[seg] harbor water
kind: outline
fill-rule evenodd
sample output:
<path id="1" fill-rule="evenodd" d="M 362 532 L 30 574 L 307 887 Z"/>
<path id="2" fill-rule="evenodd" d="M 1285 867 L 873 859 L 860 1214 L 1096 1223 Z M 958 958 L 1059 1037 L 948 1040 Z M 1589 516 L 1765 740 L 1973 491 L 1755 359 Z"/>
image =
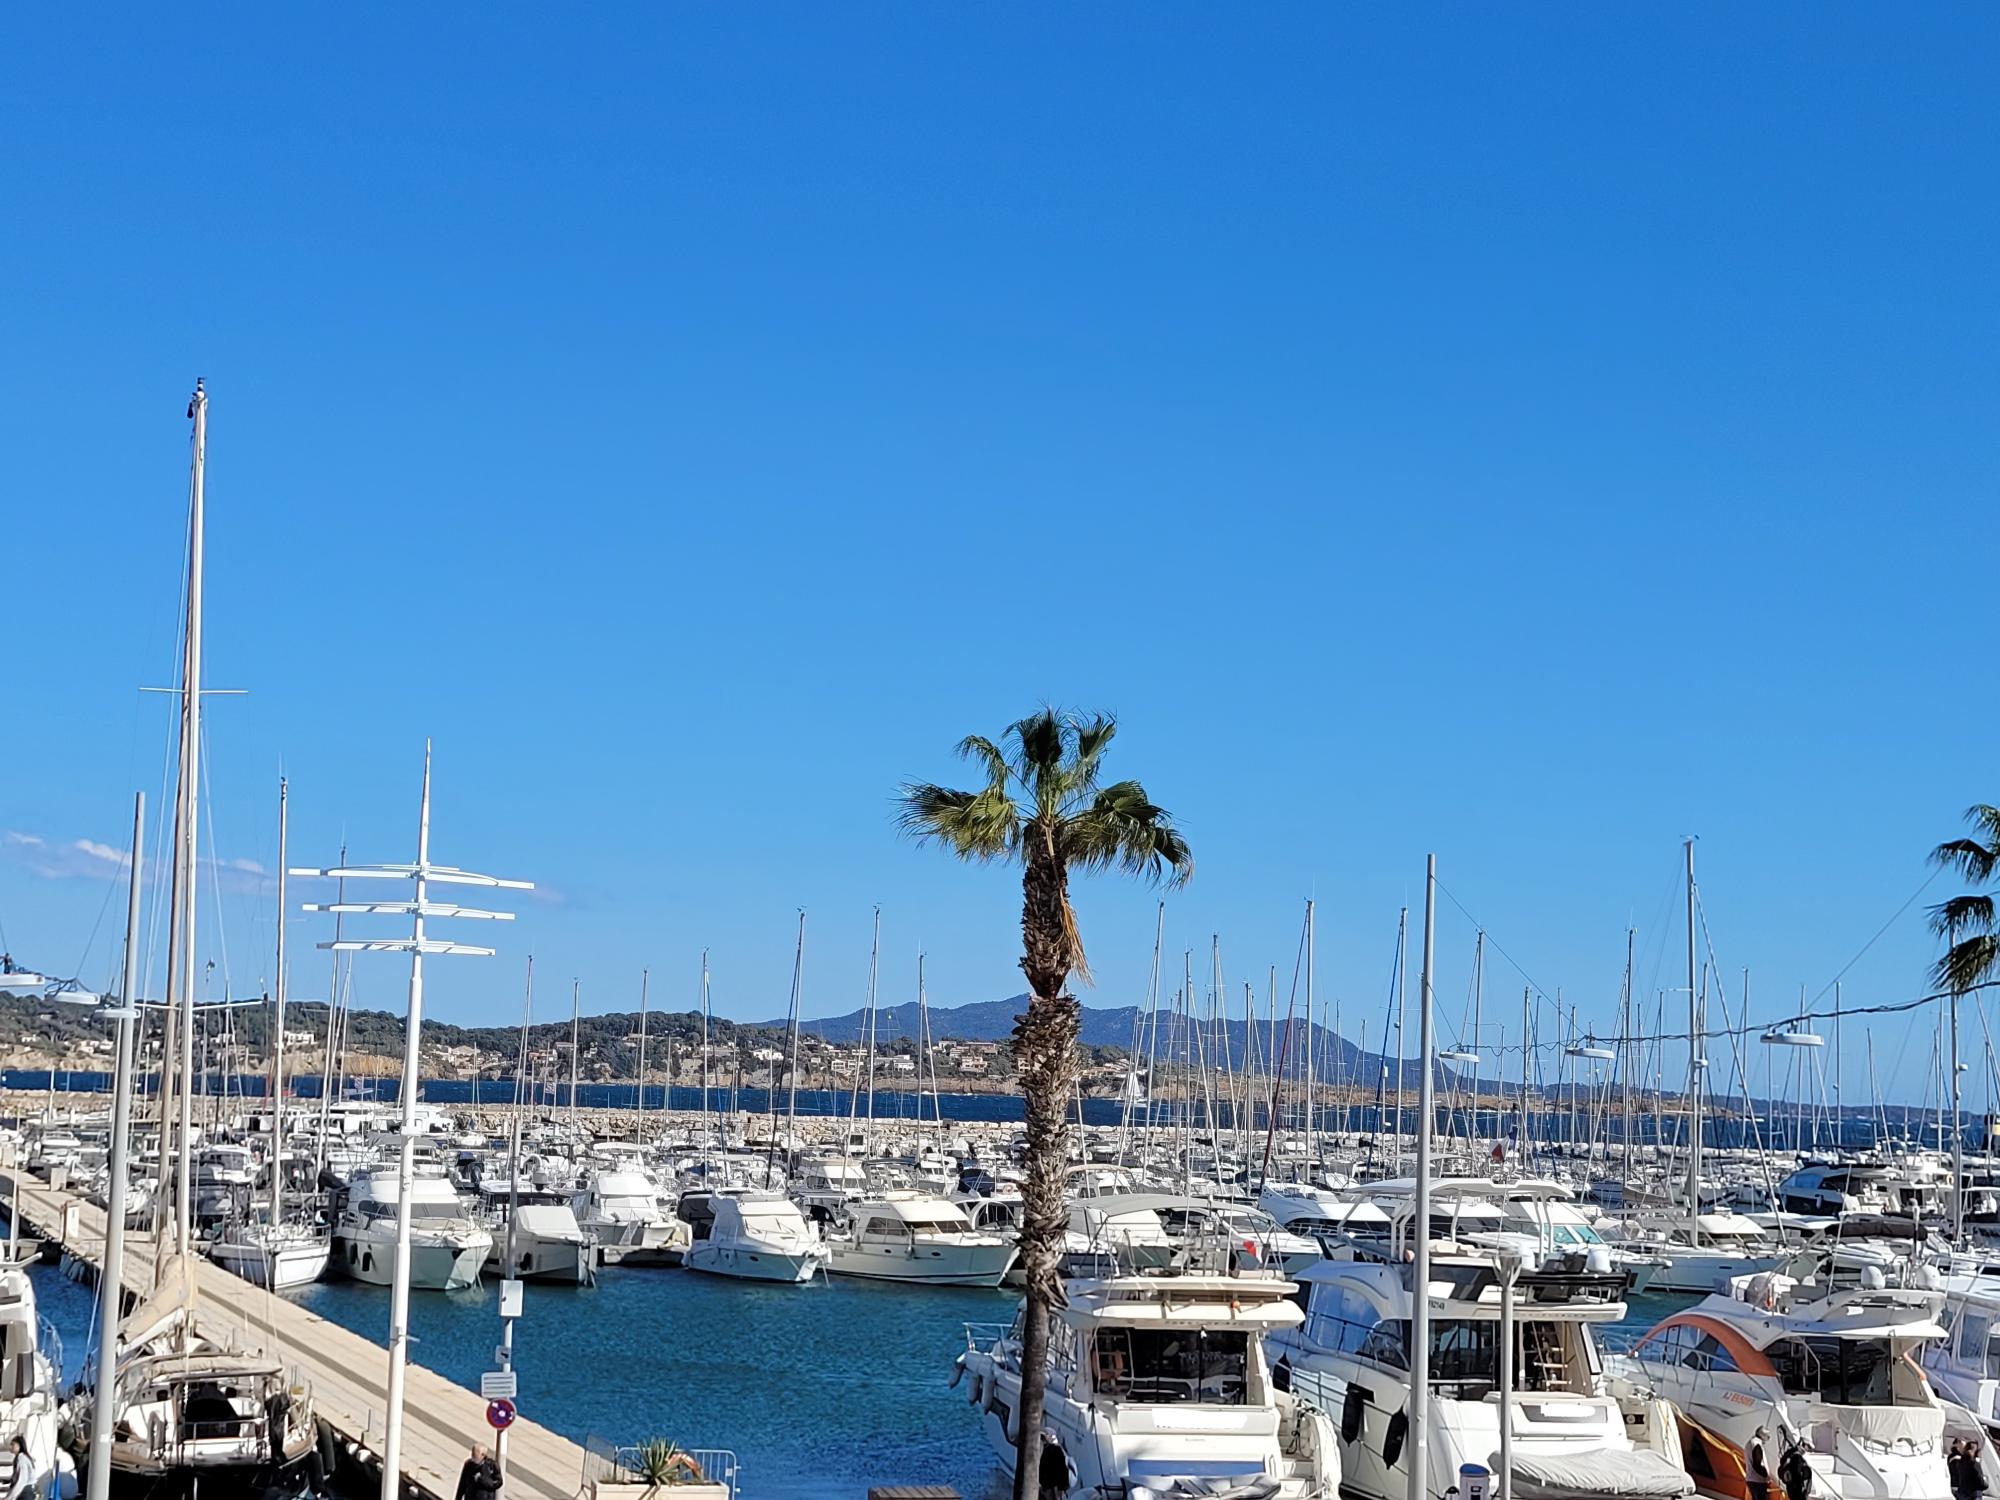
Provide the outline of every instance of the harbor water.
<path id="1" fill-rule="evenodd" d="M 738 1453 L 744 1500 L 860 1500 L 872 1483 L 952 1484 L 968 1500 L 1004 1494 L 974 1412 L 948 1384 L 966 1322 L 1006 1321 L 1017 1303 L 1013 1292 L 888 1286 L 837 1279 L 798 1286 L 752 1283 L 675 1270 L 610 1268 L 589 1288 L 529 1285 L 515 1336 L 521 1412 L 573 1440 L 623 1446 L 662 1436 L 687 1447 L 729 1448 Z M 496 1285 L 460 1293 L 418 1293 L 411 1298 L 412 1359 L 475 1391 L 499 1339 Z M 322 1316 L 379 1343 L 386 1339 L 389 1291 L 352 1281 L 329 1281 L 287 1295 Z M 90 1342 L 95 1296 L 48 1267 L 34 1272 L 41 1307 L 64 1341 L 67 1381 L 79 1372 Z M 1623 1330 L 1647 1329 L 1689 1300 L 1645 1294 L 1632 1298 Z M 466 1433 L 467 1443 L 490 1436 L 483 1429 Z"/>

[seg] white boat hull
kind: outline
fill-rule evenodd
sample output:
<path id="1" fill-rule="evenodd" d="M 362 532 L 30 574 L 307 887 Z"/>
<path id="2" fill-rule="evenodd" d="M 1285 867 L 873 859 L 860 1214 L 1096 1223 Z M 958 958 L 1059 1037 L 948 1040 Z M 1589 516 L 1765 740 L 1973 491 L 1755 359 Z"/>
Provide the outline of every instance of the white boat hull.
<path id="1" fill-rule="evenodd" d="M 1019 1253 L 1013 1244 L 938 1246 L 921 1243 L 914 1246 L 854 1245 L 830 1245 L 827 1254 L 826 1269 L 830 1274 L 919 1285 L 1000 1287 Z"/>
<path id="2" fill-rule="evenodd" d="M 1650 1283 L 1650 1291 L 1691 1295 L 1706 1295 L 1715 1291 L 1732 1277 L 1779 1269 L 1787 1262 L 1786 1256 L 1761 1256 L 1708 1255 L 1690 1251 L 1683 1247 L 1668 1247 L 1659 1252 L 1670 1262 L 1657 1270 Z"/>
<path id="3" fill-rule="evenodd" d="M 718 1245 L 711 1241 L 698 1241 L 685 1252 L 683 1262 L 686 1269 L 743 1279 L 787 1283 L 802 1283 L 810 1280 L 821 1268 L 825 1258 L 820 1250 L 786 1251 L 739 1245 Z"/>
<path id="4" fill-rule="evenodd" d="M 491 1245 L 491 1238 L 483 1236 L 462 1242 L 412 1243 L 410 1288 L 421 1290 L 460 1290 L 477 1286 Z M 370 1284 L 387 1286 L 393 1283 L 395 1241 L 335 1237 L 335 1259 L 345 1275 Z"/>
<path id="5" fill-rule="evenodd" d="M 234 1274 L 255 1285 L 283 1290 L 315 1283 L 324 1274 L 331 1256 L 331 1242 L 302 1240 L 272 1248 L 250 1244 L 220 1242 L 210 1247 L 210 1258 Z"/>

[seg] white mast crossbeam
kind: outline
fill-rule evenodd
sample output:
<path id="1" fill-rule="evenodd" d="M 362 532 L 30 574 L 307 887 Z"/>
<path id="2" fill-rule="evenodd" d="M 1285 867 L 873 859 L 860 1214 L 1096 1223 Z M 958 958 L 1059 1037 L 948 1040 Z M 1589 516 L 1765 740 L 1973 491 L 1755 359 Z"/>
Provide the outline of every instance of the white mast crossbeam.
<path id="1" fill-rule="evenodd" d="M 318 942 L 316 946 L 319 950 L 339 952 L 403 952 L 439 955 L 494 956 L 496 950 L 489 947 L 461 944 L 447 940 L 426 938 L 420 941 L 413 939 L 349 939 Z"/>
<path id="2" fill-rule="evenodd" d="M 424 864 L 385 864 L 323 868 L 292 868 L 287 872 L 294 877 L 347 879 L 352 878 L 375 878 L 413 880 L 419 878 L 447 883 L 517 890 L 533 890 L 533 882 L 499 878 L 448 866 Z"/>
<path id="3" fill-rule="evenodd" d="M 342 914 L 395 915 L 421 915 L 429 917 L 509 921 L 515 920 L 517 914 L 465 907 L 450 903 L 427 902 L 420 905 L 413 901 L 357 902 L 305 903 L 301 909 L 305 911 Z"/>

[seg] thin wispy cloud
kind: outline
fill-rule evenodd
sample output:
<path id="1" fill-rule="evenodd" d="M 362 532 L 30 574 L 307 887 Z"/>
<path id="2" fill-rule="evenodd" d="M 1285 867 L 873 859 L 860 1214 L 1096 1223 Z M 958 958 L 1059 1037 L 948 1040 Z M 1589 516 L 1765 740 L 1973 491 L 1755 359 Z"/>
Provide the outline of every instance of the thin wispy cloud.
<path id="1" fill-rule="evenodd" d="M 99 861 L 119 870 L 130 868 L 130 853 L 90 839 L 78 839 L 73 842 L 71 848 L 93 860 Z"/>
<path id="2" fill-rule="evenodd" d="M 129 850 L 89 837 L 53 841 L 42 835 L 11 829 L 0 836 L 0 858 L 23 867 L 36 878 L 48 880 L 103 880 L 124 878 L 130 871 L 131 859 Z M 217 882 L 229 894 L 262 894 L 275 891 L 275 880 L 263 864 L 253 859 L 238 857 L 221 860 L 203 859 L 198 862 L 204 879 Z M 146 873 L 149 883 L 165 878 L 165 863 L 160 857 L 148 857 Z"/>

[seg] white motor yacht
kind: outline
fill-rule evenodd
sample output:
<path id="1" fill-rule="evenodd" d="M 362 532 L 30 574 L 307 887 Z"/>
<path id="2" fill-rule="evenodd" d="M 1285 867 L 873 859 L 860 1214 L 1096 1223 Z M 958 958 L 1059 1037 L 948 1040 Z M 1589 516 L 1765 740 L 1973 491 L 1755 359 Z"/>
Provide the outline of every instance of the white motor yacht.
<path id="1" fill-rule="evenodd" d="M 1623 1319 L 1626 1280 L 1603 1247 L 1524 1255 L 1516 1282 L 1509 1380 L 1501 1380 L 1502 1264 L 1498 1249 L 1437 1236 L 1438 1215 L 1459 1198 L 1492 1204 L 1532 1186 L 1446 1179 L 1432 1189 L 1426 1465 L 1419 1492 L 1442 1496 L 1458 1485 L 1462 1465 L 1496 1468 L 1503 1422 L 1509 1435 L 1517 1500 L 1598 1495 L 1677 1497 L 1691 1494 L 1666 1404 L 1609 1387 L 1591 1328 Z M 1393 1215 L 1387 1260 L 1327 1261 L 1303 1274 L 1309 1297 L 1304 1325 L 1272 1333 L 1269 1350 L 1287 1384 L 1324 1409 L 1338 1413 L 1344 1493 L 1359 1500 L 1400 1500 L 1412 1490 L 1407 1446 L 1414 1291 L 1409 1282 L 1415 1213 L 1413 1190 Z M 1540 1185 L 1551 1196 L 1565 1191 L 1551 1183 Z"/>
<path id="2" fill-rule="evenodd" d="M 1949 1336 L 1927 1345 L 1923 1354 L 1924 1367 L 1938 1393 L 1965 1406 L 1988 1428 L 2000 1431 L 2000 1277 L 1990 1274 L 1952 1275 L 1945 1280 L 1946 1299 L 1937 1319 Z"/>
<path id="3" fill-rule="evenodd" d="M 1733 1277 L 1782 1269 L 1794 1253 L 1772 1242 L 1764 1228 L 1745 1215 L 1726 1212 L 1703 1212 L 1691 1218 L 1648 1218 L 1633 1222 L 1614 1237 L 1606 1236 L 1616 1248 L 1655 1256 L 1665 1262 L 1656 1268 L 1650 1290 L 1694 1295 L 1709 1294 Z"/>
<path id="4" fill-rule="evenodd" d="M 594 1238 L 581 1225 L 567 1201 L 545 1201 L 554 1195 L 545 1195 L 541 1201 L 522 1201 L 513 1207 L 503 1229 L 494 1231 L 494 1257 L 503 1278 L 548 1281 L 585 1285 L 593 1281 L 596 1261 Z"/>
<path id="5" fill-rule="evenodd" d="M 1293 1284 L 1273 1275 L 1137 1276 L 1072 1280 L 1051 1330 L 1044 1417 L 1051 1466 L 1060 1462 L 1065 1474 L 1064 1500 L 1093 1500 L 1108 1495 L 1242 1495 L 1274 1500 L 1332 1500 L 1341 1490 L 1337 1438 L 1330 1420 L 1274 1383 L 1263 1346 L 1270 1332 L 1299 1322 Z M 996 1458 L 1010 1473 L 1015 1462 L 1021 1382 L 1021 1341 L 1017 1326 L 971 1325 L 953 1384 L 962 1384 Z"/>
<path id="6" fill-rule="evenodd" d="M 693 1237 L 682 1259 L 685 1268 L 744 1279 L 798 1283 L 810 1280 L 827 1261 L 824 1243 L 792 1200 L 775 1193 L 728 1191 L 688 1193 L 681 1201 L 679 1216 L 688 1223 Z"/>
<path id="7" fill-rule="evenodd" d="M 570 1204 L 582 1228 L 594 1236 L 605 1264 L 633 1265 L 679 1265 L 691 1238 L 689 1227 L 660 1205 L 652 1180 L 634 1168 L 600 1169 L 589 1174 L 573 1196 Z"/>
<path id="8" fill-rule="evenodd" d="M 846 1222 L 826 1238 L 826 1269 L 833 1274 L 925 1285 L 999 1287 L 1019 1254 L 1015 1237 L 975 1230 L 965 1213 L 946 1199 L 908 1191 L 863 1200 L 850 1206 Z"/>
<path id="9" fill-rule="evenodd" d="M 418 1175 L 412 1181 L 409 1207 L 412 1288 L 455 1291 L 476 1286 L 493 1244 L 491 1232 L 472 1221 L 448 1182 L 442 1176 Z M 380 1285 L 391 1285 L 397 1236 L 398 1173 L 394 1168 L 377 1168 L 359 1173 L 349 1182 L 347 1202 L 336 1223 L 333 1239 L 335 1263 L 350 1277 Z"/>
<path id="10" fill-rule="evenodd" d="M 19 1436 L 26 1445 L 27 1458 L 40 1475 L 54 1474 L 57 1465 L 59 1416 L 56 1392 L 61 1348 L 39 1315 L 34 1286 L 24 1265 L 0 1265 L 0 1473 L 12 1484 L 12 1439 Z"/>
<path id="11" fill-rule="evenodd" d="M 1927 1343 L 1945 1335 L 1937 1317 L 1946 1295 L 1941 1289 L 1888 1287 L 1878 1271 L 1858 1287 L 1832 1288 L 1768 1272 L 1733 1278 L 1725 1290 L 1661 1322 L 1613 1366 L 1650 1386 L 1678 1407 L 1687 1465 L 1705 1495 L 1738 1500 L 1759 1487 L 1751 1471 L 1753 1442 L 1764 1432 L 1764 1466 L 1772 1475 L 1791 1446 L 1800 1447 L 1812 1471 L 1814 1494 L 1845 1500 L 1939 1500 L 1952 1490 L 1945 1453 L 1946 1413 L 1918 1361 Z"/>

